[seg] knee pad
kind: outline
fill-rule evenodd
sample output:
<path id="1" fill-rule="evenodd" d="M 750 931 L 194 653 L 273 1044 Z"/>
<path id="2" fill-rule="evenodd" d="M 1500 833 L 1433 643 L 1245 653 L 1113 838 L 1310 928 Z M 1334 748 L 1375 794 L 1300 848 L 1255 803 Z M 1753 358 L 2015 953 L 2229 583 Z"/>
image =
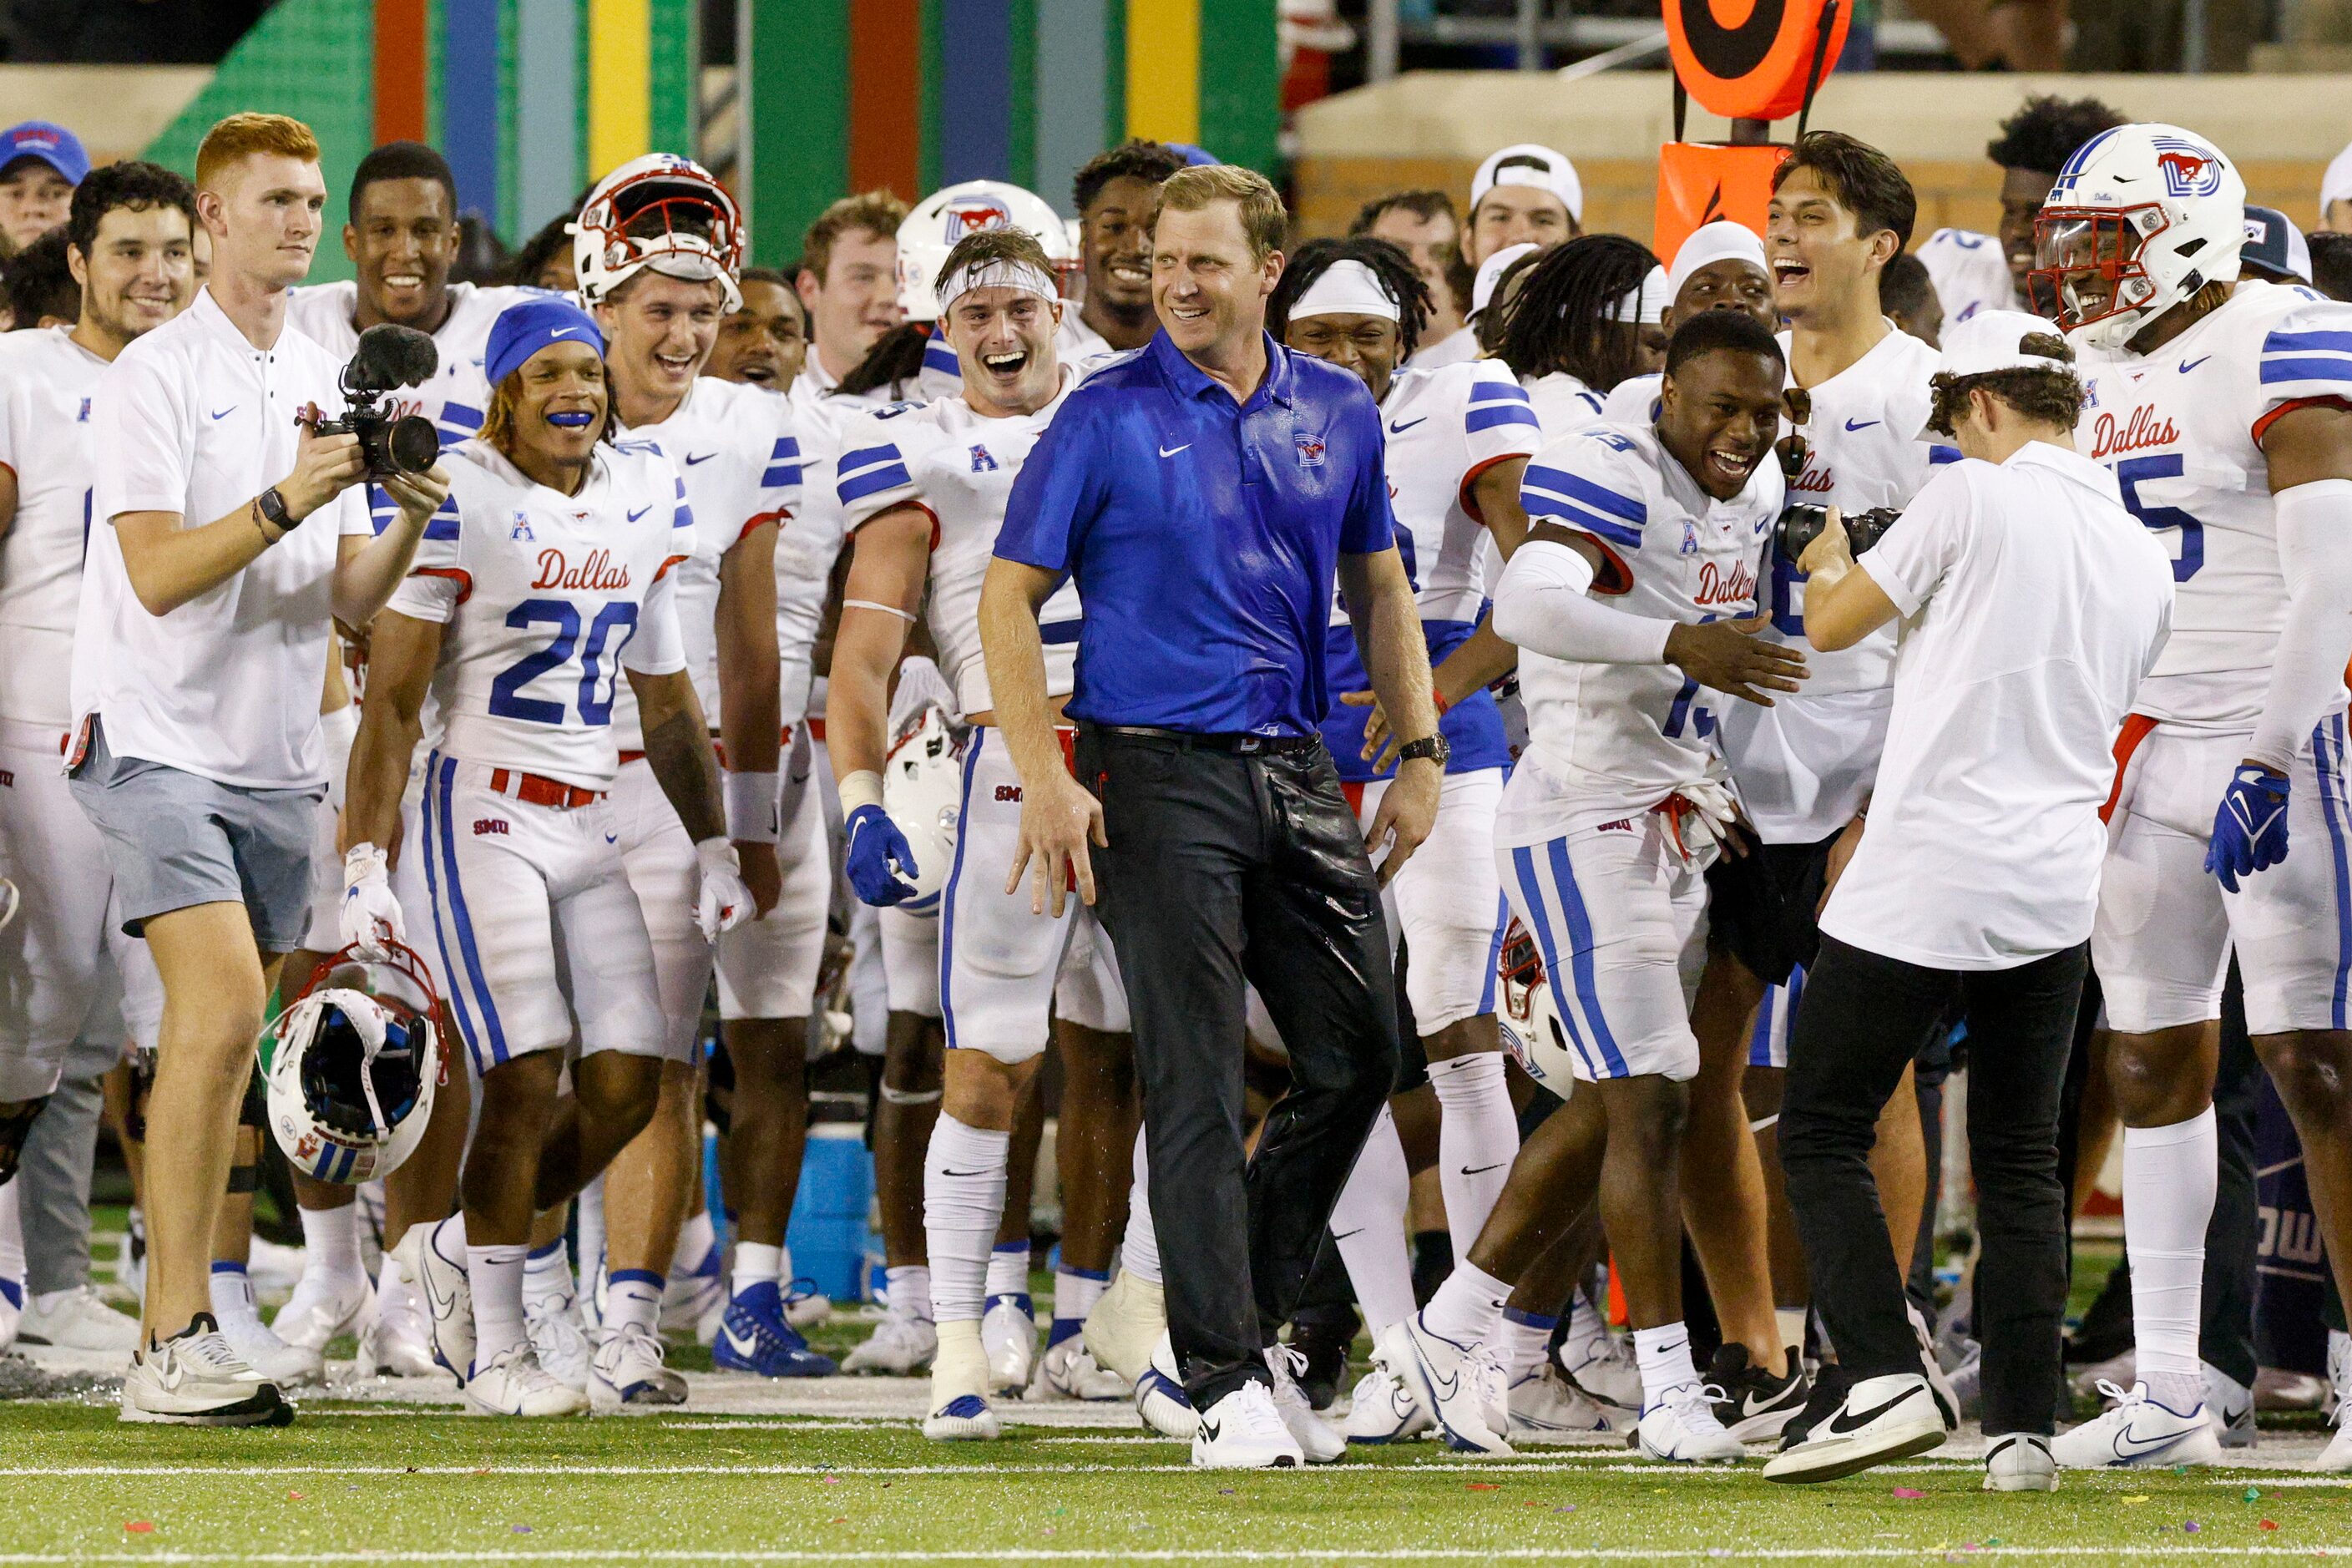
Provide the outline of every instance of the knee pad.
<path id="1" fill-rule="evenodd" d="M 260 1131 L 266 1129 L 268 1119 L 267 1089 L 264 1078 L 257 1067 L 249 1079 L 239 1109 L 238 1126 Z"/>
<path id="2" fill-rule="evenodd" d="M 44 1096 L 19 1103 L 14 1110 L 0 1112 L 0 1185 L 4 1185 L 15 1176 L 23 1147 L 34 1123 L 50 1097 Z"/>

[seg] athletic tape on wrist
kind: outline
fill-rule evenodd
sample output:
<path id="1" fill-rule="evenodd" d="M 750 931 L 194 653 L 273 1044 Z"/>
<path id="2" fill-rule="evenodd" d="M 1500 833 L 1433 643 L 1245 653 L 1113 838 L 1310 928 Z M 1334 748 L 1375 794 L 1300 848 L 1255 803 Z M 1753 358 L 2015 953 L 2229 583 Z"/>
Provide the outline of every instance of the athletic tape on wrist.
<path id="1" fill-rule="evenodd" d="M 877 772 L 860 769 L 840 778 L 838 792 L 845 818 L 868 805 L 878 805 L 883 803 L 883 782 Z"/>

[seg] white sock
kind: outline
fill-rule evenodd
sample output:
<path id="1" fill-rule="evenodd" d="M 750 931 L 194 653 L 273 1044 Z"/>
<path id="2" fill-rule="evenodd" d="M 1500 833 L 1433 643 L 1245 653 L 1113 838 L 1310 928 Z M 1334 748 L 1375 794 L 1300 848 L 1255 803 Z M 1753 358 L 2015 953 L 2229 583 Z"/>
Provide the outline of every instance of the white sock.
<path id="1" fill-rule="evenodd" d="M 246 1264 L 217 1259 L 213 1264 L 210 1278 L 210 1295 L 215 1317 L 224 1330 L 233 1327 L 257 1329 L 263 1327 Z"/>
<path id="2" fill-rule="evenodd" d="M 1519 1145 L 1517 1117 L 1509 1096 L 1503 1055 L 1482 1051 L 1429 1063 L 1430 1080 L 1441 1109 L 1439 1159 L 1441 1187 L 1455 1258 L 1466 1258 L 1505 1184 Z"/>
<path id="3" fill-rule="evenodd" d="M 670 1271 L 673 1275 L 688 1276 L 698 1270 L 716 1246 L 716 1233 L 710 1212 L 706 1208 L 700 1212 L 688 1217 L 681 1226 L 674 1251 Z"/>
<path id="4" fill-rule="evenodd" d="M 1808 1308 L 1775 1308 L 1776 1323 L 1782 1344 L 1787 1351 L 1801 1355 L 1804 1345 L 1809 1311 Z"/>
<path id="5" fill-rule="evenodd" d="M 1502 1330 L 1505 1363 L 1512 1384 L 1538 1374 L 1547 1360 L 1551 1335 L 1559 1320 L 1507 1306 L 1503 1314 Z"/>
<path id="6" fill-rule="evenodd" d="M 396 1314 L 421 1310 L 415 1287 L 407 1280 L 398 1260 L 388 1248 L 382 1256 L 376 1284 L 377 1312 L 380 1318 L 388 1312 Z"/>
<path id="7" fill-rule="evenodd" d="M 0 1187 L 0 1299 L 19 1309 L 23 1306 L 26 1274 L 26 1260 L 21 1226 L 18 1181 L 14 1179 Z"/>
<path id="8" fill-rule="evenodd" d="M 2204 1240 L 2217 1193 L 2218 1138 L 2214 1113 L 2210 1107 L 2197 1118 L 2161 1128 L 2124 1128 L 2123 1170 L 2126 1238 L 2130 1265 L 2137 1375 L 2161 1405 L 2186 1414 L 2201 1404 L 2203 1386 L 2199 1346 Z"/>
<path id="9" fill-rule="evenodd" d="M 739 1295 L 760 1283 L 779 1283 L 782 1278 L 783 1248 L 779 1246 L 739 1241 L 736 1246 L 731 1271 L 730 1294 Z"/>
<path id="10" fill-rule="evenodd" d="M 604 1178 L 601 1173 L 575 1197 L 575 1224 L 579 1271 L 583 1280 L 592 1279 L 604 1263 L 605 1250 L 604 1193 Z"/>
<path id="11" fill-rule="evenodd" d="M 1133 1157 L 1129 1215 L 1122 1240 L 1120 1268 L 1134 1274 L 1142 1282 L 1160 1286 L 1163 1281 L 1156 1230 L 1150 1208 L 1147 1154 L 1143 1131 L 1139 1127 Z"/>
<path id="12" fill-rule="evenodd" d="M 1001 1220 L 1006 1189 L 1010 1131 L 976 1129 L 944 1112 L 938 1116 L 926 1154 L 923 1205 L 926 1241 L 931 1273 L 927 1294 L 931 1310 L 920 1314 L 950 1322 L 981 1318 L 986 1295 L 994 1291 L 997 1265 L 992 1246 Z M 1017 1257 L 1023 1286 L 1026 1283 L 1026 1244 Z M 899 1305 L 894 1269 L 892 1304 Z"/>
<path id="13" fill-rule="evenodd" d="M 1698 1383 L 1685 1325 L 1678 1321 L 1649 1329 L 1635 1329 L 1634 1337 L 1637 1361 L 1643 1384 L 1645 1410 L 1655 1407 L 1672 1392 Z"/>
<path id="14" fill-rule="evenodd" d="M 933 1321 L 931 1270 L 927 1265 L 894 1266 L 886 1268 L 886 1285 L 889 1310 L 894 1313 L 925 1321 Z M 971 1316 L 976 1320 L 979 1315 L 976 1308 Z"/>
<path id="15" fill-rule="evenodd" d="M 1572 1353 L 1571 1360 L 1589 1359 L 1591 1347 L 1610 1335 L 1607 1318 L 1594 1304 L 1585 1290 L 1580 1289 L 1571 1295 L 1569 1329 L 1564 1344 Z"/>
<path id="16" fill-rule="evenodd" d="M 1465 1258 L 1461 1259 L 1422 1311 L 1422 1323 L 1428 1331 L 1465 1347 L 1490 1342 L 1496 1337 L 1511 1287 Z"/>
<path id="17" fill-rule="evenodd" d="M 1330 1229 L 1374 1339 L 1390 1326 L 1412 1315 L 1416 1307 L 1404 1229 L 1410 1201 L 1410 1173 L 1391 1110 L 1384 1105 L 1331 1212 Z"/>
<path id="18" fill-rule="evenodd" d="M 657 1331 L 661 1300 L 665 1285 L 664 1276 L 650 1269 L 630 1268 L 611 1271 L 608 1275 L 603 1324 L 607 1330 L 617 1332 L 632 1322 L 640 1323 L 649 1331 Z"/>
<path id="19" fill-rule="evenodd" d="M 486 1367 L 502 1352 L 527 1339 L 523 1302 L 526 1244 L 505 1244 L 484 1247 L 467 1246 L 465 1252 L 476 1330 L 475 1368 Z"/>
<path id="20" fill-rule="evenodd" d="M 523 1297 L 527 1305 L 562 1305 L 569 1301 L 574 1292 L 574 1284 L 564 1240 L 560 1235 L 542 1247 L 528 1251 L 523 1270 Z"/>
<path id="21" fill-rule="evenodd" d="M 1081 1331 L 1085 1319 L 1107 1289 L 1109 1276 L 1107 1270 L 1076 1269 L 1065 1266 L 1056 1270 L 1048 1347 Z"/>
<path id="22" fill-rule="evenodd" d="M 331 1209 L 298 1208 L 305 1241 L 304 1278 L 330 1278 L 339 1280 L 364 1279 L 365 1272 L 360 1255 L 357 1202 L 352 1202 Z"/>
<path id="23" fill-rule="evenodd" d="M 985 1293 L 990 1300 L 1004 1295 L 1028 1295 L 1031 1251 L 1029 1241 L 999 1245 L 991 1251 L 987 1266 Z"/>

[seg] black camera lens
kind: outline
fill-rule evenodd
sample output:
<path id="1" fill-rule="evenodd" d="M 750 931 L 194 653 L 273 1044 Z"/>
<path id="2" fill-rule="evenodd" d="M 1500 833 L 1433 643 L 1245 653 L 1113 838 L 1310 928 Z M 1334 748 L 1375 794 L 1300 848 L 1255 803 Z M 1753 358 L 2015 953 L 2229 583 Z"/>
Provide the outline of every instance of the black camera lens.
<path id="1" fill-rule="evenodd" d="M 437 458 L 441 441 L 438 430 L 429 419 L 411 414 L 392 422 L 382 433 L 383 468 L 417 474 L 430 468 Z"/>
<path id="2" fill-rule="evenodd" d="M 1826 527 L 1828 507 L 1801 502 L 1786 505 L 1776 525 L 1775 541 L 1778 552 L 1793 564 Z M 1900 518 L 1900 511 L 1890 508 L 1874 508 L 1843 517 L 1851 552 L 1856 557 L 1869 551 Z"/>

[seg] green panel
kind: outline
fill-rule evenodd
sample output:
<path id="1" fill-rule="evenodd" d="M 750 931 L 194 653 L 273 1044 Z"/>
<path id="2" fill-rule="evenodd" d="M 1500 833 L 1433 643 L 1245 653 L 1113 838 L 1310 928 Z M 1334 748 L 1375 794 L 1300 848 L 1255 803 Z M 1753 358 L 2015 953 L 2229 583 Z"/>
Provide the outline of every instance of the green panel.
<path id="1" fill-rule="evenodd" d="M 1201 144 L 1230 163 L 1247 165 L 1271 176 L 1276 173 L 1279 124 L 1279 72 L 1275 6 L 1265 0 L 1199 0 L 1201 17 L 1199 81 Z"/>
<path id="2" fill-rule="evenodd" d="M 847 185 L 849 54 L 846 0 L 740 0 L 739 71 L 750 89 L 742 102 L 750 117 L 746 145 L 749 165 L 741 185 L 750 201 L 753 257 L 763 265 L 780 265 L 796 257 L 804 228 Z"/>
<path id="3" fill-rule="evenodd" d="M 650 134 L 653 150 L 700 158 L 698 0 L 650 0 Z"/>
<path id="4" fill-rule="evenodd" d="M 944 0 L 921 0 L 920 121 L 919 169 L 920 191 L 898 194 L 911 202 L 938 188 L 944 183 L 941 168 L 940 147 L 943 123 L 940 86 L 944 79 Z"/>
<path id="5" fill-rule="evenodd" d="M 1104 102 L 1103 145 L 1107 148 L 1123 143 L 1128 138 L 1125 89 L 1127 76 L 1126 13 L 1125 0 L 1107 0 L 1102 11 L 1105 39 L 1103 88 Z"/>
<path id="6" fill-rule="evenodd" d="M 1038 95 L 1036 16 L 1035 0 L 1012 0 L 1009 7 L 1010 46 L 1010 78 L 1008 88 L 1008 168 L 1010 182 L 1034 191 L 1038 184 L 1036 106 Z"/>
<path id="7" fill-rule="evenodd" d="M 310 273 L 310 282 L 347 279 L 353 274 L 340 247 L 337 193 L 346 192 L 357 164 L 373 145 L 373 6 L 370 0 L 282 0 L 226 54 L 211 80 L 144 150 L 144 157 L 193 175 L 196 152 L 206 131 L 222 117 L 242 110 L 282 113 L 307 122 L 320 143 L 322 172 L 330 195 L 327 227 Z"/>

